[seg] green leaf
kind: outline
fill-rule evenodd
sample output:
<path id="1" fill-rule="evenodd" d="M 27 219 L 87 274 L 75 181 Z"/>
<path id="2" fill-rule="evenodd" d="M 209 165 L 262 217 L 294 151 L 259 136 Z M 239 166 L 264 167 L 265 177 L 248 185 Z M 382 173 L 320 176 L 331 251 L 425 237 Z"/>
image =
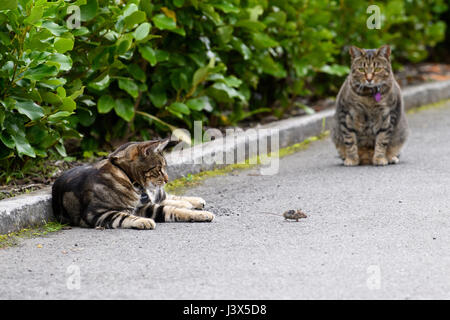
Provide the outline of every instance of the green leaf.
<path id="1" fill-rule="evenodd" d="M 190 109 L 183 103 L 177 102 L 173 102 L 168 108 L 169 110 L 173 110 L 173 111 L 187 115 L 191 114 L 190 113 Z"/>
<path id="2" fill-rule="evenodd" d="M 128 29 L 128 28 L 132 28 L 135 25 L 143 22 L 146 21 L 146 16 L 145 12 L 141 11 L 136 11 L 131 14 L 124 19 L 124 27 Z"/>
<path id="3" fill-rule="evenodd" d="M 114 108 L 116 114 L 126 121 L 128 122 L 133 119 L 134 115 L 134 106 L 130 99 L 126 98 L 124 99 L 118 99 L 116 100 L 116 104 Z"/>
<path id="4" fill-rule="evenodd" d="M 2 0 L 0 3 L 0 11 L 5 10 L 12 10 L 16 9 L 18 4 L 17 0 Z"/>
<path id="5" fill-rule="evenodd" d="M 66 157 L 67 155 L 65 148 L 62 142 L 62 141 L 58 144 L 57 144 L 54 146 L 57 151 L 62 157 Z"/>
<path id="6" fill-rule="evenodd" d="M 219 25 L 223 22 L 222 21 L 219 14 L 215 11 L 213 6 L 209 4 L 200 4 L 200 7 L 204 15 L 213 21 L 215 25 Z"/>
<path id="7" fill-rule="evenodd" d="M 243 101 L 245 101 L 246 100 L 244 96 L 240 92 L 233 88 L 228 86 L 224 83 L 216 83 L 211 87 L 217 90 L 225 92 L 228 96 L 230 98 L 238 98 Z"/>
<path id="8" fill-rule="evenodd" d="M 120 78 L 118 82 L 120 88 L 124 90 L 128 93 L 134 98 L 136 99 L 138 97 L 139 93 L 139 89 L 137 85 L 132 79 L 126 78 Z"/>
<path id="9" fill-rule="evenodd" d="M 24 23 L 32 25 L 34 24 L 41 19 L 44 11 L 44 8 L 42 4 L 41 5 L 37 5 L 32 8 L 29 16 L 25 19 L 24 18 Z"/>
<path id="10" fill-rule="evenodd" d="M 0 129 L 4 128 L 3 127 L 3 124 L 6 116 L 5 114 L 5 110 L 2 108 L 0 108 Z M 1 99 L 0 102 L 1 103 L 2 103 Z"/>
<path id="11" fill-rule="evenodd" d="M 60 120 L 69 116 L 74 113 L 67 111 L 60 111 L 53 114 L 48 117 L 48 120 L 53 121 L 55 121 Z"/>
<path id="12" fill-rule="evenodd" d="M 84 27 L 81 27 L 77 29 L 71 31 L 73 35 L 73 36 L 78 37 L 88 34 L 90 32 L 88 28 Z"/>
<path id="13" fill-rule="evenodd" d="M 74 90 L 70 96 L 70 98 L 74 100 L 83 94 L 85 88 L 83 85 L 81 88 L 75 91 Z"/>
<path id="14" fill-rule="evenodd" d="M 217 34 L 220 39 L 223 43 L 229 43 L 232 38 L 233 31 L 233 27 L 229 26 L 222 26 L 218 28 L 217 29 Z"/>
<path id="15" fill-rule="evenodd" d="M 99 113 L 104 114 L 109 112 L 114 108 L 116 107 L 116 103 L 113 98 L 109 95 L 103 95 L 103 97 L 102 95 L 98 101 L 97 106 L 97 108 Z"/>
<path id="16" fill-rule="evenodd" d="M 54 47 L 58 53 L 64 53 L 73 49 L 74 45 L 74 41 L 73 39 L 65 38 L 56 38 L 55 42 L 54 43 Z"/>
<path id="17" fill-rule="evenodd" d="M 143 23 L 138 27 L 136 29 L 134 33 L 134 38 L 138 41 L 140 41 L 147 37 L 150 31 L 151 26 L 150 23 L 146 22 L 144 23 Z"/>
<path id="18" fill-rule="evenodd" d="M 66 97 L 66 89 L 65 91 L 64 87 L 58 87 L 57 90 L 56 90 L 59 97 L 64 98 Z"/>
<path id="19" fill-rule="evenodd" d="M 258 32 L 263 31 L 266 27 L 267 26 L 263 23 L 259 21 L 243 20 L 239 20 L 235 25 L 236 27 L 240 27 L 245 28 L 251 30 L 249 31 Z"/>
<path id="20" fill-rule="evenodd" d="M 123 16 L 126 17 L 130 16 L 133 13 L 137 11 L 138 11 L 138 6 L 134 3 L 129 3 L 125 8 L 123 12 Z"/>
<path id="21" fill-rule="evenodd" d="M 239 79 L 234 76 L 228 76 L 230 77 L 225 77 L 223 80 L 224 83 L 231 87 L 238 87 L 242 84 L 242 80 Z"/>
<path id="22" fill-rule="evenodd" d="M 117 40 L 117 45 L 116 52 L 118 55 L 122 55 L 124 54 L 131 48 L 132 44 L 132 39 L 131 35 L 128 34 L 122 37 Z"/>
<path id="23" fill-rule="evenodd" d="M 177 7 L 179 8 L 183 6 L 184 4 L 184 0 L 173 0 L 173 4 Z"/>
<path id="24" fill-rule="evenodd" d="M 242 41 L 235 37 L 233 37 L 232 41 L 231 39 L 231 44 L 235 50 L 237 50 L 243 56 L 244 60 L 249 60 L 252 54 L 251 50 L 249 49 L 247 45 L 245 45 Z"/>
<path id="25" fill-rule="evenodd" d="M 73 112 L 76 108 L 76 104 L 73 99 L 69 97 L 64 97 L 66 98 L 62 98 L 62 106 L 59 108 L 64 111 Z"/>
<path id="26" fill-rule="evenodd" d="M 52 65 L 54 64 L 48 62 L 55 62 L 60 71 L 69 71 L 72 67 L 72 59 L 68 56 L 58 53 L 54 53 L 49 57 L 47 61 L 47 65 Z"/>
<path id="27" fill-rule="evenodd" d="M 171 18 L 170 18 L 163 14 L 156 14 L 152 19 L 156 27 L 160 29 L 161 30 L 172 30 L 176 28 L 176 22 Z"/>
<path id="28" fill-rule="evenodd" d="M 350 71 L 349 67 L 342 65 L 332 64 L 334 65 L 325 65 L 320 68 L 320 71 L 325 73 L 333 75 L 342 76 L 347 75 Z"/>
<path id="29" fill-rule="evenodd" d="M 27 155 L 31 157 L 35 157 L 35 152 L 26 138 L 24 125 L 22 121 L 21 116 L 9 114 L 5 121 L 4 126 L 7 132 L 11 136 L 10 140 L 12 140 L 19 156 Z"/>
<path id="30" fill-rule="evenodd" d="M 60 36 L 64 33 L 68 31 L 67 28 L 66 28 L 55 23 L 50 21 L 45 21 L 44 23 L 43 21 L 42 27 L 43 27 L 48 30 L 54 35 L 56 36 Z"/>
<path id="31" fill-rule="evenodd" d="M 56 66 L 51 66 L 43 64 L 40 65 L 34 68 L 28 69 L 25 71 L 23 77 L 27 79 L 33 80 L 37 80 L 35 81 L 41 80 L 45 78 L 49 78 L 57 75 L 58 74 L 58 70 Z"/>
<path id="32" fill-rule="evenodd" d="M 202 96 L 202 97 L 191 99 L 186 102 L 186 105 L 191 109 L 196 111 L 200 111 L 204 110 L 208 111 L 212 111 L 212 109 L 213 109 L 207 96 Z"/>
<path id="33" fill-rule="evenodd" d="M 16 149 L 19 156 L 21 157 L 24 155 L 31 156 L 29 157 L 35 158 L 36 154 L 34 150 L 30 144 L 29 143 L 24 135 L 12 135 L 12 138 L 15 144 Z"/>
<path id="34" fill-rule="evenodd" d="M 142 82 L 145 82 L 147 78 L 145 73 L 138 65 L 134 64 L 131 64 L 127 66 L 128 71 L 133 77 L 135 79 Z"/>
<path id="35" fill-rule="evenodd" d="M 240 9 L 236 7 L 227 1 L 221 1 L 221 3 L 219 3 L 211 4 L 216 8 L 217 8 L 221 10 L 225 13 L 239 13 Z"/>
<path id="36" fill-rule="evenodd" d="M 153 85 L 150 91 L 149 96 L 151 101 L 157 108 L 161 108 L 163 106 L 167 103 L 167 96 L 166 94 L 164 85 L 160 84 L 156 84 L 154 85 Z"/>
<path id="37" fill-rule="evenodd" d="M 286 22 L 287 15 L 286 12 L 282 11 L 277 11 L 279 12 L 273 12 L 268 15 L 264 18 L 264 22 L 266 25 L 273 24 L 280 26 L 283 26 Z"/>
<path id="38" fill-rule="evenodd" d="M 46 102 L 53 105 L 58 105 L 62 104 L 62 99 L 57 95 L 51 92 L 42 92 L 41 95 L 42 99 Z"/>
<path id="39" fill-rule="evenodd" d="M 98 8 L 98 5 L 97 0 L 87 0 L 87 1 L 86 5 L 84 5 L 80 6 L 80 9 L 81 21 L 88 21 L 92 19 L 96 16 Z"/>
<path id="40" fill-rule="evenodd" d="M 146 59 L 150 64 L 152 66 L 156 65 L 157 62 L 155 52 L 149 45 L 145 45 L 143 46 L 139 46 L 138 49 L 144 59 Z"/>
<path id="41" fill-rule="evenodd" d="M 169 60 L 169 53 L 167 51 L 161 50 L 156 50 L 155 53 L 156 61 L 159 62 L 165 61 Z"/>
<path id="42" fill-rule="evenodd" d="M 206 67 L 202 67 L 196 70 L 195 74 L 194 72 L 192 83 L 193 87 L 196 87 L 201 83 L 206 80 L 207 77 L 209 73 L 209 66 L 204 66 Z"/>
<path id="43" fill-rule="evenodd" d="M 29 119 L 33 120 L 37 120 L 41 118 L 44 114 L 43 109 L 38 105 L 32 101 L 17 101 L 15 105 L 15 107 L 18 111 L 20 113 L 26 115 Z"/>
<path id="44" fill-rule="evenodd" d="M 49 79 L 44 79 L 39 81 L 38 84 L 39 86 L 51 89 L 51 90 L 55 90 L 58 86 L 64 85 L 67 81 L 66 79 L 62 78 L 51 78 Z"/>
<path id="45" fill-rule="evenodd" d="M 253 41 L 256 47 L 261 48 L 261 49 L 266 48 L 273 47 L 279 45 L 277 41 L 276 41 L 266 34 L 260 33 L 256 33 L 254 34 L 253 35 Z"/>
<path id="46" fill-rule="evenodd" d="M 15 148 L 15 144 L 13 139 L 12 139 L 11 135 L 4 131 L 0 133 L 0 139 L 3 143 L 6 146 L 11 149 L 13 149 Z"/>
<path id="47" fill-rule="evenodd" d="M 96 78 L 93 82 L 91 82 L 87 85 L 95 90 L 101 91 L 105 89 L 109 86 L 110 82 L 110 78 L 108 74 Z"/>
<path id="48" fill-rule="evenodd" d="M 91 126 L 94 122 L 96 118 L 95 114 L 91 111 L 89 109 L 83 108 L 78 108 L 77 110 L 77 114 L 76 114 L 78 121 L 79 119 L 80 124 L 86 127 L 87 127 Z"/>

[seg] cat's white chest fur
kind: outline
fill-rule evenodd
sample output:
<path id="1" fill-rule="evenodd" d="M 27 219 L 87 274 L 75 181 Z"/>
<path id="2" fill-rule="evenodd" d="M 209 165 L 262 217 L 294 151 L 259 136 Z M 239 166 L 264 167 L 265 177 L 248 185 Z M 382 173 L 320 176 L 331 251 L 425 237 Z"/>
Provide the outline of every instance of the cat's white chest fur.
<path id="1" fill-rule="evenodd" d="M 160 203 L 165 197 L 165 192 L 162 187 L 157 187 L 155 188 L 150 188 L 146 189 L 146 191 L 152 203 Z"/>

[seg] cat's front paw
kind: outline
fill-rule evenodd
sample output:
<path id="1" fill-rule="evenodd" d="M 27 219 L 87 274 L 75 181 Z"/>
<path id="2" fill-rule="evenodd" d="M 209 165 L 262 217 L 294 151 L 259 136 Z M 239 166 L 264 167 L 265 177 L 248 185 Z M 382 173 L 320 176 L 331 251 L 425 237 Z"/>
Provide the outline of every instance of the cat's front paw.
<path id="1" fill-rule="evenodd" d="M 344 166 L 358 166 L 360 162 L 359 159 L 360 158 L 346 158 L 344 161 Z"/>
<path id="2" fill-rule="evenodd" d="M 215 217 L 214 214 L 208 211 L 200 211 L 196 214 L 195 221 L 200 222 L 209 222 L 213 221 L 214 217 Z"/>
<path id="3" fill-rule="evenodd" d="M 387 158 L 385 157 L 374 157 L 372 161 L 373 163 L 373 165 L 380 166 L 384 166 L 388 165 L 389 162 Z"/>
<path id="4" fill-rule="evenodd" d="M 145 218 L 141 217 L 143 218 L 139 218 L 134 221 L 133 222 L 132 227 L 136 229 L 143 230 L 150 230 L 155 229 L 156 225 L 155 221 L 153 219 L 149 218 Z"/>
<path id="5" fill-rule="evenodd" d="M 203 209 L 205 207 L 206 203 L 206 202 L 203 198 L 197 197 L 189 197 L 189 199 L 188 201 L 192 204 L 193 208 L 198 209 Z"/>
<path id="6" fill-rule="evenodd" d="M 399 163 L 399 158 L 396 156 L 392 156 L 392 157 L 388 159 L 389 164 L 395 164 Z"/>

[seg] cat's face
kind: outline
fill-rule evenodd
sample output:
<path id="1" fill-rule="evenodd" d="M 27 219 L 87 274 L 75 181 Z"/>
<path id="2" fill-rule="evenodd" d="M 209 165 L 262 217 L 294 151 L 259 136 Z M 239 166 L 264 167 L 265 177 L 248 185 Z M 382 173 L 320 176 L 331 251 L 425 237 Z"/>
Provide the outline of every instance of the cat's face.
<path id="1" fill-rule="evenodd" d="M 390 54 L 390 46 L 386 45 L 376 49 L 361 49 L 354 46 L 350 47 L 350 54 L 352 58 L 351 71 L 352 84 L 360 88 L 363 87 L 370 87 L 375 88 L 390 82 L 391 73 Z"/>
<path id="2" fill-rule="evenodd" d="M 121 146 L 109 156 L 109 158 L 113 164 L 117 165 L 129 175 L 133 180 L 137 182 L 146 189 L 162 186 L 169 181 L 166 169 L 167 165 L 163 152 L 168 146 L 173 145 L 168 139 L 160 141 L 131 142 Z"/>

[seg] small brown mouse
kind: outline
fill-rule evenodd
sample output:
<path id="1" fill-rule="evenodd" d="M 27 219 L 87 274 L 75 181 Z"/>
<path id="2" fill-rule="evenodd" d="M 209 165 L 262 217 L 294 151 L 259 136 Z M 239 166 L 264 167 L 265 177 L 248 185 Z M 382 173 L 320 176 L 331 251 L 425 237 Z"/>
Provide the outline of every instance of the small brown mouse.
<path id="1" fill-rule="evenodd" d="M 301 209 L 295 210 L 291 209 L 286 211 L 281 215 L 269 212 L 262 212 L 264 213 L 278 216 L 282 216 L 286 219 L 284 220 L 295 220 L 298 222 L 299 219 L 303 218 L 307 218 L 307 216 L 303 211 L 302 213 Z"/>
<path id="2" fill-rule="evenodd" d="M 292 209 L 287 211 L 286 210 L 283 214 L 283 218 L 284 216 L 285 220 L 295 220 L 298 222 L 299 219 L 303 218 L 307 218 L 307 215 L 299 209 L 300 210 L 294 210 Z"/>

